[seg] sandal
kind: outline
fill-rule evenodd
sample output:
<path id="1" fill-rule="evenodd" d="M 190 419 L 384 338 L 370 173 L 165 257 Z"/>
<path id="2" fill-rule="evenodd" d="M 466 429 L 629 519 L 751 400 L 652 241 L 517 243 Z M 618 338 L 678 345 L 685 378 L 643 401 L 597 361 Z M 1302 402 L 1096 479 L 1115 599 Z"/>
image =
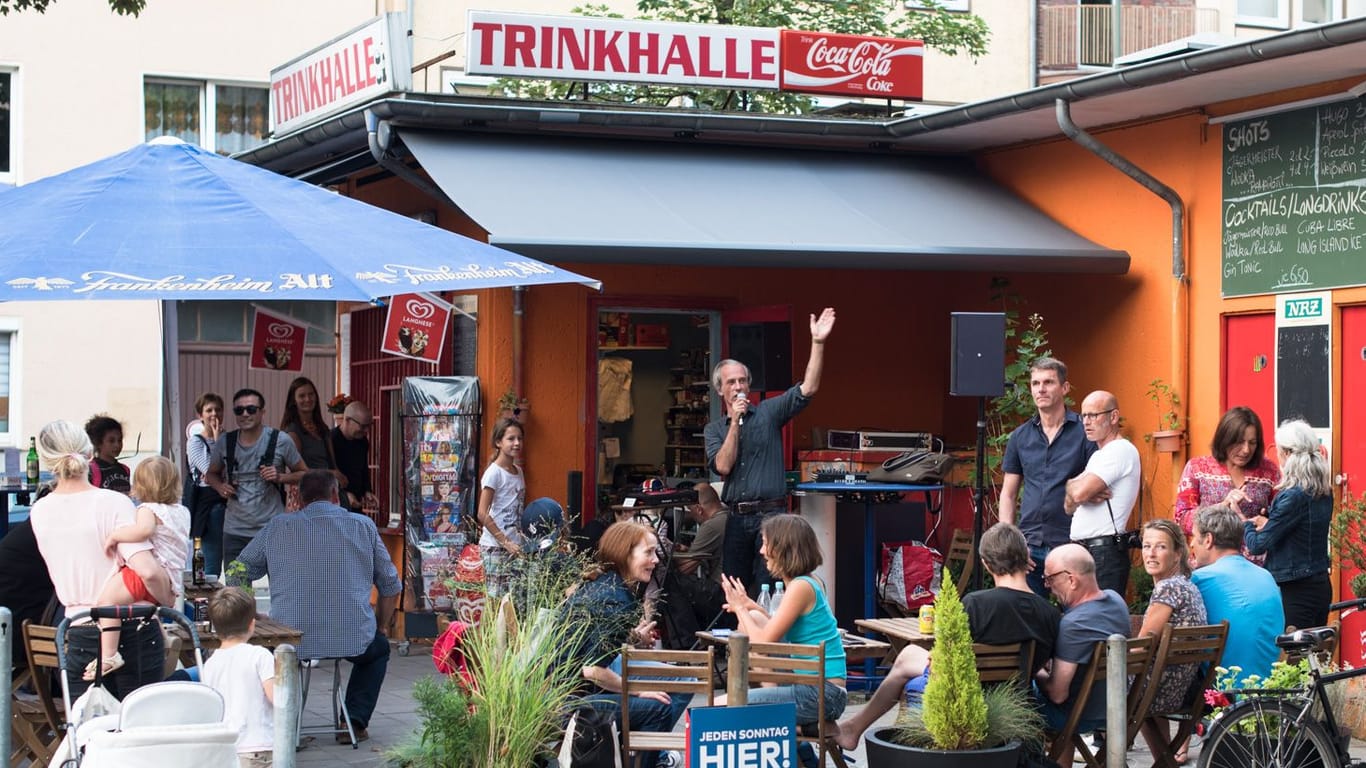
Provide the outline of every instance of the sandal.
<path id="1" fill-rule="evenodd" d="M 103 659 L 101 676 L 108 676 L 123 666 L 125 663 L 120 653 L 116 652 L 114 654 Z M 92 660 L 87 666 L 83 674 L 82 679 L 88 681 L 94 680 L 96 676 L 96 665 L 98 660 Z"/>

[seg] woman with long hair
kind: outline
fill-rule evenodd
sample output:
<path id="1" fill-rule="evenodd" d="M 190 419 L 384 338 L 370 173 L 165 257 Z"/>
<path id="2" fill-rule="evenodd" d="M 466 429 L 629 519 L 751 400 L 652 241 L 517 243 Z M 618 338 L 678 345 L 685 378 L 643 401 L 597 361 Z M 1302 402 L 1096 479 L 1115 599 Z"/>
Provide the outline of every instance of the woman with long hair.
<path id="1" fill-rule="evenodd" d="M 502 418 L 495 424 L 492 437 L 493 460 L 481 478 L 481 488 L 478 501 L 477 518 L 483 530 L 479 543 L 484 557 L 489 598 L 491 603 L 505 593 L 510 580 L 510 559 L 522 555 L 522 538 L 519 525 L 525 502 L 525 479 L 518 462 L 523 452 L 523 427 L 516 419 Z"/>
<path id="2" fill-rule="evenodd" d="M 1211 454 L 1190 459 L 1182 470 L 1175 507 L 1175 518 L 1186 535 L 1190 535 L 1195 511 L 1203 507 L 1218 504 L 1229 506 L 1246 520 L 1268 509 L 1281 473 L 1275 463 L 1265 456 L 1265 443 L 1262 424 L 1256 413 L 1246 406 L 1236 406 L 1228 410 L 1220 419 L 1211 441 Z"/>
<path id="3" fill-rule="evenodd" d="M 1159 519 L 1144 524 L 1142 543 L 1142 561 L 1145 571 L 1153 578 L 1154 588 L 1139 633 L 1139 637 L 1159 635 L 1165 626 L 1181 627 L 1207 624 L 1207 613 L 1202 595 L 1190 578 L 1189 551 L 1185 534 L 1173 520 Z M 1166 714 L 1181 711 L 1197 670 L 1194 664 L 1168 666 L 1162 673 L 1151 707 L 1152 714 Z M 1149 719 L 1141 729 L 1156 761 L 1162 753 L 1169 740 L 1166 721 Z M 1186 763 L 1186 745 L 1182 744 L 1175 756 L 1177 764 Z"/>
<path id="4" fill-rule="evenodd" d="M 167 605 L 174 601 L 174 591 L 165 569 L 156 560 L 151 542 L 122 543 L 111 549 L 105 546 L 115 529 L 136 521 L 134 504 L 126 495 L 92 486 L 88 479 L 93 446 L 84 429 L 68 421 L 60 420 L 44 425 L 37 437 L 37 449 L 43 465 L 51 471 L 55 480 L 55 490 L 33 504 L 30 516 L 32 528 L 58 596 L 67 614 L 96 606 L 105 584 L 119 573 L 121 563 L 126 562 L 129 572 L 139 578 L 151 600 L 139 600 Z M 164 662 L 164 639 L 158 621 L 124 620 L 121 625 L 118 652 L 126 663 L 106 679 L 108 690 L 120 699 L 136 687 L 161 680 Z M 71 627 L 65 665 L 73 697 L 82 693 L 89 684 L 80 678 L 99 653 L 99 626 L 84 622 Z"/>
<path id="5" fill-rule="evenodd" d="M 294 379 L 289 385 L 280 430 L 289 435 L 309 469 L 325 469 L 335 473 L 344 490 L 346 481 L 343 475 L 337 471 L 330 438 L 330 428 L 324 418 L 316 386 L 309 378 L 301 376 Z M 288 484 L 286 488 L 288 509 L 297 511 L 301 506 L 297 484 Z"/>
<path id="6" fill-rule="evenodd" d="M 580 669 L 585 682 L 583 702 L 601 710 L 615 712 L 619 716 L 621 681 L 620 649 L 626 642 L 641 647 L 651 647 L 656 636 L 652 612 L 640 596 L 659 562 L 657 538 L 653 530 L 645 524 L 632 521 L 614 523 L 603 535 L 595 554 L 594 565 L 584 576 L 584 582 L 569 597 L 565 608 L 567 619 L 580 627 L 561 662 Z M 691 695 L 645 691 L 632 694 L 630 719 L 633 730 L 670 732 L 681 717 L 691 699 Z M 643 753 L 643 765 L 654 766 L 659 758 L 652 753 Z"/>
<path id="7" fill-rule="evenodd" d="M 1281 478 L 1269 511 L 1259 514 L 1245 523 L 1244 546 L 1251 554 L 1266 554 L 1265 566 L 1275 579 L 1281 592 L 1286 624 L 1298 628 L 1318 627 L 1326 623 L 1332 590 L 1329 574 L 1328 536 L 1333 504 L 1329 465 L 1320 451 L 1320 440 L 1311 427 L 1301 419 L 1283 422 L 1276 432 L 1276 447 L 1280 462 Z"/>
<path id="8" fill-rule="evenodd" d="M 770 573 L 786 583 L 786 593 L 778 609 L 770 616 L 748 595 L 744 584 L 733 575 L 722 576 L 727 608 L 737 618 L 738 630 L 748 635 L 752 642 L 811 644 L 825 643 L 825 689 L 818 692 L 814 685 L 794 685 L 758 688 L 749 692 L 749 704 L 795 702 L 797 724 L 815 723 L 818 715 L 818 696 L 824 697 L 824 715 L 827 720 L 838 720 L 847 706 L 846 675 L 846 657 L 838 627 L 827 596 L 825 585 L 813 574 L 823 561 L 818 541 L 809 523 L 799 515 L 775 514 L 764 520 L 761 530 L 762 543 L 760 552 Z"/>

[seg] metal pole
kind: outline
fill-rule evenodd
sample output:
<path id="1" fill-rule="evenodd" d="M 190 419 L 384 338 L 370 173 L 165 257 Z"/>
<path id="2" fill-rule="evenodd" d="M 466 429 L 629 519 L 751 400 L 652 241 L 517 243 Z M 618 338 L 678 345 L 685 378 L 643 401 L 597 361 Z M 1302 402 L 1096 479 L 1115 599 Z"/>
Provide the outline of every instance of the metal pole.
<path id="1" fill-rule="evenodd" d="M 0 760 L 8 760 L 11 753 L 11 707 L 12 695 L 8 693 L 11 689 L 11 669 L 13 641 L 13 619 L 11 610 L 5 607 L 0 607 L 0 695 L 0 747 Z"/>
<path id="2" fill-rule="evenodd" d="M 1127 639 L 1121 634 L 1111 634 L 1107 640 L 1106 695 L 1106 768 L 1125 768 L 1128 740 L 1126 723 L 1127 697 Z"/>
<path id="3" fill-rule="evenodd" d="M 275 650 L 274 726 L 273 765 L 277 768 L 295 768 L 301 705 L 300 676 L 298 659 L 295 647 L 290 644 L 283 644 Z"/>
<path id="4" fill-rule="evenodd" d="M 1112 7 L 1112 49 L 1111 65 L 1113 69 L 1116 66 L 1115 61 L 1120 57 L 1124 55 L 1123 46 L 1123 29 L 1122 0 L 1114 0 Z"/>
<path id="5" fill-rule="evenodd" d="M 728 640 L 728 661 L 727 706 L 744 706 L 748 704 L 749 674 L 749 656 L 750 644 L 748 636 L 744 633 L 732 632 Z"/>
<path id="6" fill-rule="evenodd" d="M 986 484 L 986 470 L 985 457 L 987 432 L 986 397 L 981 395 L 978 399 L 978 416 L 976 424 L 976 454 L 975 461 L 976 481 L 973 491 L 973 558 L 979 550 L 984 527 Z M 970 561 L 963 567 L 972 569 L 969 586 L 973 592 L 983 588 L 983 567 L 973 567 L 974 563 Z"/>

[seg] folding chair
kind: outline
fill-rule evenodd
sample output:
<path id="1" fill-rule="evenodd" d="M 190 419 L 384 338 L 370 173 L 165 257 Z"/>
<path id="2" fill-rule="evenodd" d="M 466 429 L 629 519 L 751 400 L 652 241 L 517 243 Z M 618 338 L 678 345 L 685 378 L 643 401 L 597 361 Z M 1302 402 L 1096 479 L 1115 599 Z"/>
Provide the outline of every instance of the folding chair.
<path id="1" fill-rule="evenodd" d="M 1204 690 L 1213 687 L 1228 635 L 1228 621 L 1221 624 L 1172 628 L 1163 661 L 1167 667 L 1185 664 L 1200 664 L 1192 688 L 1193 695 L 1186 709 L 1172 713 L 1148 714 L 1147 721 L 1166 727 L 1165 721 L 1173 720 L 1178 723 L 1175 736 L 1162 747 L 1156 764 L 1157 768 L 1178 768 L 1175 756 L 1180 747 L 1191 735 L 1203 716 L 1205 704 L 1202 694 Z"/>
<path id="2" fill-rule="evenodd" d="M 1091 752 L 1078 729 L 1079 724 L 1096 683 L 1103 683 L 1110 668 L 1107 656 L 1107 640 L 1099 640 L 1096 645 L 1064 727 L 1055 735 L 1049 745 L 1048 758 L 1060 764 L 1068 752 L 1075 748 L 1090 768 L 1104 768 L 1104 762 Z M 1127 639 L 1128 651 L 1122 673 L 1129 678 L 1128 693 L 1126 697 L 1126 745 L 1136 737 L 1142 719 L 1139 715 L 1159 640 L 1159 638 L 1149 637 Z"/>
<path id="3" fill-rule="evenodd" d="M 707 707 L 714 705 L 714 648 L 696 651 L 670 650 L 643 650 L 625 646 L 622 650 L 621 733 L 623 755 L 627 764 L 633 764 L 633 753 L 666 750 L 687 750 L 686 734 L 681 732 L 663 733 L 631 730 L 629 700 L 633 691 L 661 691 L 669 693 L 705 694 Z"/>
<path id="4" fill-rule="evenodd" d="M 973 543 L 973 531 L 966 529 L 955 529 L 945 560 L 945 565 L 952 573 L 955 563 L 961 563 L 961 570 L 955 585 L 960 596 L 966 594 L 975 564 L 976 558 Z"/>
<path id="5" fill-rule="evenodd" d="M 12 747 L 11 764 L 18 764 L 27 756 L 34 766 L 45 766 L 55 755 L 65 723 L 61 697 L 53 698 L 52 675 L 59 670 L 56 653 L 55 627 L 35 624 L 26 619 L 21 628 L 29 670 L 15 679 L 11 695 L 16 708 L 12 717 L 13 733 L 19 738 Z M 37 701 L 26 701 L 13 697 L 24 681 L 30 682 L 37 695 Z"/>
<path id="6" fill-rule="evenodd" d="M 323 658 L 311 660 L 300 659 L 302 697 L 300 703 L 299 720 L 300 724 L 298 733 L 301 745 L 305 735 L 315 735 L 332 734 L 337 736 L 347 734 L 352 749 L 359 749 L 359 743 L 346 706 L 340 668 L 341 658 Z M 331 709 L 332 715 L 330 723 L 304 726 L 302 722 L 309 692 L 312 668 L 331 661 L 333 668 L 331 700 Z"/>
<path id="7" fill-rule="evenodd" d="M 816 685 L 818 690 L 823 691 L 825 680 L 825 643 L 810 645 L 779 643 L 752 643 L 750 649 L 748 678 L 751 687 L 767 683 L 778 685 Z M 835 724 L 825 716 L 824 695 L 818 697 L 818 715 L 816 723 L 799 727 L 798 742 L 814 744 L 819 756 L 819 765 L 825 766 L 828 754 L 840 768 L 848 768 L 842 752 L 830 727 Z M 810 735 L 808 730 L 813 724 L 816 730 L 815 735 Z"/>

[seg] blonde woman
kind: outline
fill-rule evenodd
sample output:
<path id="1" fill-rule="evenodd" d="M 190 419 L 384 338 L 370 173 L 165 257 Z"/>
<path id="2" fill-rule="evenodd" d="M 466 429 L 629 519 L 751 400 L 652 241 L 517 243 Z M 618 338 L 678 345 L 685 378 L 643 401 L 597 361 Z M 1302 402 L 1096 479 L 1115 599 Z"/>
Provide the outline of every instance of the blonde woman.
<path id="1" fill-rule="evenodd" d="M 32 528 L 60 601 L 68 613 L 97 606 L 103 588 L 125 563 L 142 581 L 157 602 L 172 602 L 174 593 L 164 568 L 156 561 L 151 542 L 120 543 L 114 552 L 105 547 L 110 536 L 118 527 L 135 523 L 135 505 L 123 494 L 93 487 L 88 480 L 92 443 L 82 428 L 68 421 L 55 421 L 41 428 L 36 441 L 41 462 L 55 476 L 55 490 L 34 504 L 31 512 Z M 109 691 L 119 698 L 141 685 L 161 680 L 164 659 L 164 638 L 157 622 L 124 621 L 119 634 L 119 652 L 130 662 L 105 682 Z M 71 627 L 66 664 L 73 696 L 79 696 L 89 684 L 82 680 L 83 671 L 100 654 L 99 627 L 85 623 Z"/>
<path id="2" fill-rule="evenodd" d="M 1153 578 L 1154 588 L 1139 633 L 1139 637 L 1159 635 L 1165 626 L 1181 627 L 1207 624 L 1207 613 L 1202 595 L 1190 579 L 1189 552 L 1185 535 L 1179 524 L 1171 520 L 1161 519 L 1148 522 L 1143 528 L 1142 561 L 1145 571 Z M 1194 664 L 1182 664 L 1166 668 L 1161 677 L 1150 709 L 1153 714 L 1166 714 L 1181 711 L 1197 670 Z M 1141 729 L 1156 761 L 1170 740 L 1165 720 L 1148 720 Z M 1184 743 L 1174 756 L 1178 765 L 1187 763 L 1187 747 Z"/>

